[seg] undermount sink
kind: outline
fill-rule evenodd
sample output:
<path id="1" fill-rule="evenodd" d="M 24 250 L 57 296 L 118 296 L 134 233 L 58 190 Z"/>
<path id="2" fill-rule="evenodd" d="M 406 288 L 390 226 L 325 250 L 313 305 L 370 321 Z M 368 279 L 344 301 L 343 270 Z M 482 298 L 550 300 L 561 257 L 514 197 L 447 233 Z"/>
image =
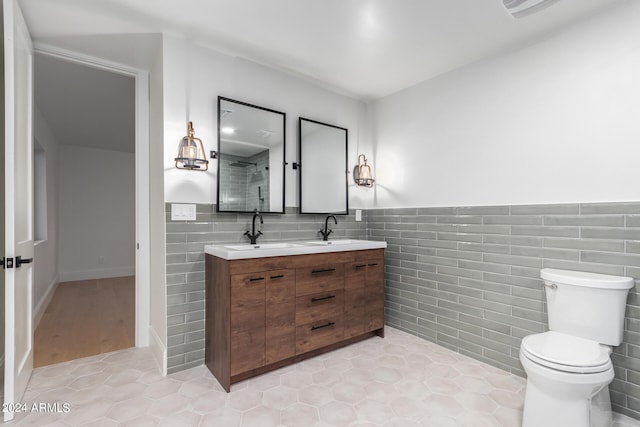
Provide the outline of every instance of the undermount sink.
<path id="1" fill-rule="evenodd" d="M 353 244 L 361 241 L 356 241 L 347 239 L 343 239 L 341 240 L 315 241 L 309 241 L 305 243 L 316 245 L 336 245 L 349 244 Z"/>
<path id="2" fill-rule="evenodd" d="M 291 243 L 287 242 L 283 242 L 281 243 L 275 243 L 253 244 L 227 245 L 223 247 L 234 250 L 239 250 L 239 251 L 243 250 L 264 249 L 274 249 L 293 248 L 301 246 L 300 244 Z"/>

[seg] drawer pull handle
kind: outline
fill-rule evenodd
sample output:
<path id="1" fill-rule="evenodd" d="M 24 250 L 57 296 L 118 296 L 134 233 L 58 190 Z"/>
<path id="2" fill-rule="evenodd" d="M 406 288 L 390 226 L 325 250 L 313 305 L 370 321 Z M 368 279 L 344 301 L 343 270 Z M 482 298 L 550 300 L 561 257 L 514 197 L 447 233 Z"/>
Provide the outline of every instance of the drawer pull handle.
<path id="1" fill-rule="evenodd" d="M 248 280 L 253 281 L 257 281 L 264 280 L 264 277 L 257 277 L 255 278 L 251 278 Z"/>
<path id="2" fill-rule="evenodd" d="M 326 300 L 327 300 L 337 297 L 334 295 L 328 295 L 328 296 L 313 298 L 311 300 L 312 303 L 315 302 Z"/>
<path id="3" fill-rule="evenodd" d="M 335 325 L 335 322 L 329 322 L 327 323 L 322 325 L 316 326 L 312 326 L 311 330 L 313 331 L 315 330 L 324 328 L 329 327 Z"/>
<path id="4" fill-rule="evenodd" d="M 312 274 L 322 273 L 331 272 L 336 270 L 336 268 L 326 268 L 328 269 L 312 270 Z"/>
<path id="5" fill-rule="evenodd" d="M 376 266 L 379 264 L 375 263 L 372 263 L 367 265 L 371 266 Z"/>
<path id="6" fill-rule="evenodd" d="M 281 274 L 281 275 L 270 276 L 270 279 L 277 279 L 282 278 L 285 276 Z"/>
<path id="7" fill-rule="evenodd" d="M 366 264 L 361 264 L 354 266 L 357 268 L 361 268 L 366 267 Z"/>

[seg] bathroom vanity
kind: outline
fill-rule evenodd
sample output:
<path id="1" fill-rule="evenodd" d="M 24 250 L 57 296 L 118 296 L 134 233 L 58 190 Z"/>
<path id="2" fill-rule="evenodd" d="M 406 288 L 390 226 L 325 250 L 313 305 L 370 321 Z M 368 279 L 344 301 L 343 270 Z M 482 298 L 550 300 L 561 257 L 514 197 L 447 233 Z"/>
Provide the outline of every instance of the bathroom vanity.
<path id="1" fill-rule="evenodd" d="M 222 245 L 206 246 L 206 330 L 205 363 L 226 391 L 230 391 L 231 384 L 376 335 L 384 336 L 384 242 L 352 240 L 337 240 L 326 242 L 300 242 L 248 245 Z"/>

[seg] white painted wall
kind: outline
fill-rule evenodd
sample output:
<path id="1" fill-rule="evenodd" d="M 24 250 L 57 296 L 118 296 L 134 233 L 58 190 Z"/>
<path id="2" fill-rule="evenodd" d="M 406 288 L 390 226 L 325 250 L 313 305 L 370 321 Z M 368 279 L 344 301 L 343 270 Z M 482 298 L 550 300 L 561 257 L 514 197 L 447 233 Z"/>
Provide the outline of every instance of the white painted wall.
<path id="1" fill-rule="evenodd" d="M 46 200 L 46 210 L 35 214 L 45 217 L 47 231 L 45 240 L 37 241 L 34 248 L 34 316 L 36 320 L 40 319 L 53 293 L 58 282 L 58 231 L 57 227 L 58 211 L 57 206 L 58 192 L 58 161 L 59 143 L 37 106 L 34 109 L 34 138 L 43 149 L 46 162 L 46 182 L 45 186 Z"/>
<path id="2" fill-rule="evenodd" d="M 505 55 L 488 59 L 428 81 L 373 103 L 370 112 L 373 129 L 373 163 L 377 180 L 375 189 L 363 203 L 377 207 L 402 207 L 619 201 L 639 200 L 638 163 L 640 150 L 640 2 L 624 2 L 619 7 L 568 28 L 533 46 Z"/>
<path id="3" fill-rule="evenodd" d="M 69 281 L 122 276 L 135 274 L 135 154 L 65 145 L 60 145 L 58 217 L 59 243 L 59 271 L 60 281 Z M 103 263 L 99 258 L 104 257 Z"/>
<path id="4" fill-rule="evenodd" d="M 217 96 L 224 96 L 287 113 L 286 134 L 287 149 L 286 160 L 290 163 L 287 168 L 285 206 L 297 206 L 297 174 L 290 166 L 297 158 L 297 120 L 300 116 L 348 128 L 351 147 L 350 162 L 357 163 L 357 143 L 365 125 L 365 105 L 361 102 L 333 92 L 289 74 L 238 58 L 196 46 L 178 38 L 165 35 L 163 55 L 164 69 L 164 136 L 165 198 L 166 202 L 189 203 L 216 203 L 216 160 L 211 161 L 208 172 L 181 171 L 174 167 L 179 142 L 185 136 L 187 120 L 193 121 L 196 136 L 203 140 L 205 151 L 217 150 Z"/>

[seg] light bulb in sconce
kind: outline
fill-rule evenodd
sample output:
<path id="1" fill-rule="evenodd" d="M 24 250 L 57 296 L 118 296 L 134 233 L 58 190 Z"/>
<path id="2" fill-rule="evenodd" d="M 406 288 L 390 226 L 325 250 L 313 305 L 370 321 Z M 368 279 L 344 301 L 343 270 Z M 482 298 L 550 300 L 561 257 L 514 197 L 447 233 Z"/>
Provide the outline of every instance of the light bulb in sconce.
<path id="1" fill-rule="evenodd" d="M 193 159 L 197 158 L 198 150 L 198 149 L 194 142 L 193 141 L 189 144 L 187 152 L 187 156 L 189 159 Z"/>
<path id="2" fill-rule="evenodd" d="M 360 154 L 358 157 L 358 165 L 356 165 L 353 172 L 354 177 L 355 185 L 369 188 L 373 187 L 374 181 L 372 171 L 370 165 L 367 164 L 367 160 L 364 154 Z"/>
<path id="3" fill-rule="evenodd" d="M 175 167 L 179 169 L 196 170 L 204 171 L 208 170 L 208 162 L 205 157 L 205 152 L 201 139 L 195 137 L 192 121 L 188 121 L 187 136 L 184 137 L 180 143 L 178 155 L 175 159 Z"/>

